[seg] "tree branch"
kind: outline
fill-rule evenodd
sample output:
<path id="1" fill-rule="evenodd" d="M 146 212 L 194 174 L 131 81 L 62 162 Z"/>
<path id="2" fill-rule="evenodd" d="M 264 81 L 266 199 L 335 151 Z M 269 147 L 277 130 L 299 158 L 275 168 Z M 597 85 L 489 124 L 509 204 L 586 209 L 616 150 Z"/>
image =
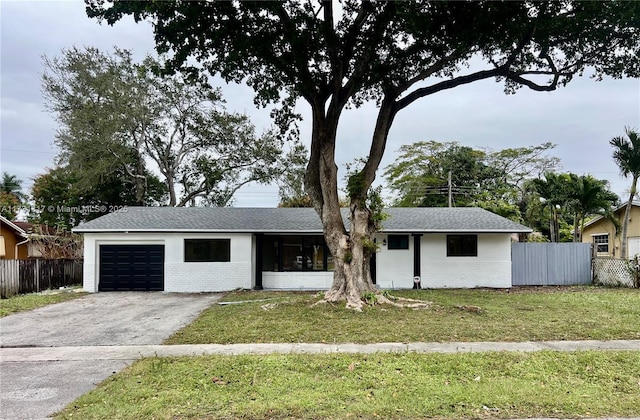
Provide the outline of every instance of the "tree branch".
<path id="1" fill-rule="evenodd" d="M 453 79 L 443 81 L 430 86 L 417 89 L 401 99 L 397 101 L 396 105 L 398 111 L 403 109 L 418 99 L 445 90 L 450 89 L 484 79 L 499 76 L 506 76 L 506 69 L 502 67 L 480 71 L 467 75 L 457 77 Z"/>
<path id="2" fill-rule="evenodd" d="M 306 90 L 311 89 L 314 84 L 313 78 L 307 66 L 308 64 L 307 55 L 309 50 L 298 48 L 292 40 L 299 35 L 298 31 L 284 7 L 284 2 L 277 2 L 275 8 L 276 14 L 282 23 L 285 30 L 285 37 L 292 53 L 291 57 L 293 60 L 298 71 L 298 75 L 302 81 L 301 86 L 305 86 L 307 88 L 301 88 L 301 94 L 307 101 L 311 100 L 316 92 Z"/>

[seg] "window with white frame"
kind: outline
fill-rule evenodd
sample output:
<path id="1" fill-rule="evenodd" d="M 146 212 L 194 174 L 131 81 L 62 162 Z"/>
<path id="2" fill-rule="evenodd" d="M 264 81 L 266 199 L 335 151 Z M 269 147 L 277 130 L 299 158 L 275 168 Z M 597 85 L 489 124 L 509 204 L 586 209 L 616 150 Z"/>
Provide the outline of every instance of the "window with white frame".
<path id="1" fill-rule="evenodd" d="M 608 234 L 603 234 L 601 235 L 594 235 L 593 237 L 593 241 L 594 245 L 596 248 L 597 253 L 608 253 L 609 251 L 609 241 Z"/>

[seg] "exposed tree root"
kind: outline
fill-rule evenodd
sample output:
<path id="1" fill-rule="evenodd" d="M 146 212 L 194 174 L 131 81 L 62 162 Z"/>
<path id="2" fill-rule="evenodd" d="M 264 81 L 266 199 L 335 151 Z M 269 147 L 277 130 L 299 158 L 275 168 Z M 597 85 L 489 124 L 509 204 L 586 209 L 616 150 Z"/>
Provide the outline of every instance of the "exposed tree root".
<path id="1" fill-rule="evenodd" d="M 379 303 L 391 305 L 396 307 L 407 308 L 427 308 L 431 306 L 433 302 L 399 297 L 393 297 L 393 299 L 389 299 L 383 294 L 376 294 L 376 299 L 377 297 Z"/>
<path id="2" fill-rule="evenodd" d="M 422 309 L 430 307 L 433 302 L 399 297 L 395 297 L 389 298 L 382 293 L 374 293 L 376 304 L 385 304 L 400 308 L 407 308 Z M 311 308 L 321 304 L 332 304 L 344 301 L 346 301 L 346 308 L 351 309 L 358 312 L 362 312 L 362 309 L 366 304 L 362 298 L 355 301 L 351 301 L 345 297 L 338 299 L 329 299 L 325 297 L 311 305 Z"/>

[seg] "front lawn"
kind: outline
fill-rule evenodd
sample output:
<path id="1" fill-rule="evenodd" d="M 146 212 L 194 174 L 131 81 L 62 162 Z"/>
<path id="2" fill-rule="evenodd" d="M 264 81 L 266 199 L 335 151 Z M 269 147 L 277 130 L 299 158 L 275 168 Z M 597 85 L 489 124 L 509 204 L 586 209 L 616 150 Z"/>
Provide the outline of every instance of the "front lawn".
<path id="1" fill-rule="evenodd" d="M 347 418 L 515 418 L 538 417 L 570 418 L 616 416 L 628 417 L 640 415 L 640 352 L 600 352 L 479 353 L 475 354 L 379 354 L 269 355 L 215 356 L 144 359 L 106 380 L 96 389 L 81 397 L 55 417 L 59 419 L 218 419 L 242 418 L 261 419 L 284 418 L 316 419 Z"/>
<path id="2" fill-rule="evenodd" d="M 61 290 L 47 291 L 40 293 L 34 293 L 22 295 L 16 295 L 6 299 L 0 299 L 0 317 L 2 317 L 15 313 L 34 309 L 51 304 L 67 301 L 86 295 L 84 292 L 78 292 L 73 289 L 65 289 Z"/>
<path id="3" fill-rule="evenodd" d="M 251 291 L 233 292 L 224 297 L 226 301 L 257 300 L 253 302 L 225 305 L 215 305 L 203 312 L 197 320 L 168 339 L 165 344 L 304 342 L 344 343 L 482 341 L 580 340 L 640 339 L 640 290 L 633 289 L 589 287 L 541 288 L 516 288 L 509 290 L 412 290 L 393 292 L 398 296 L 427 300 L 434 303 L 428 308 L 417 310 L 384 306 L 366 307 L 362 313 L 346 310 L 343 305 L 310 305 L 319 299 L 316 293 Z"/>

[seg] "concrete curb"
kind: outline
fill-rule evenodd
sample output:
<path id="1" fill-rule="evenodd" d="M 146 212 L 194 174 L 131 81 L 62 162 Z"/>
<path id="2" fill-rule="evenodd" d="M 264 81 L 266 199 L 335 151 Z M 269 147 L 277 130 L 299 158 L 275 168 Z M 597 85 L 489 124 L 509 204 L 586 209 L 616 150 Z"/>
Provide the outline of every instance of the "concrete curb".
<path id="1" fill-rule="evenodd" d="M 589 340 L 585 341 L 497 342 L 456 342 L 434 343 L 386 343 L 364 344 L 347 343 L 341 344 L 307 343 L 220 344 L 176 345 L 87 346 L 0 348 L 0 361 L 5 362 L 70 361 L 95 360 L 135 360 L 143 357 L 164 356 L 230 355 L 249 354 L 317 354 L 340 353 L 404 353 L 408 352 L 423 353 L 469 353 L 499 351 L 533 352 L 540 351 L 631 350 L 640 352 L 640 340 L 620 340 L 604 341 Z"/>

